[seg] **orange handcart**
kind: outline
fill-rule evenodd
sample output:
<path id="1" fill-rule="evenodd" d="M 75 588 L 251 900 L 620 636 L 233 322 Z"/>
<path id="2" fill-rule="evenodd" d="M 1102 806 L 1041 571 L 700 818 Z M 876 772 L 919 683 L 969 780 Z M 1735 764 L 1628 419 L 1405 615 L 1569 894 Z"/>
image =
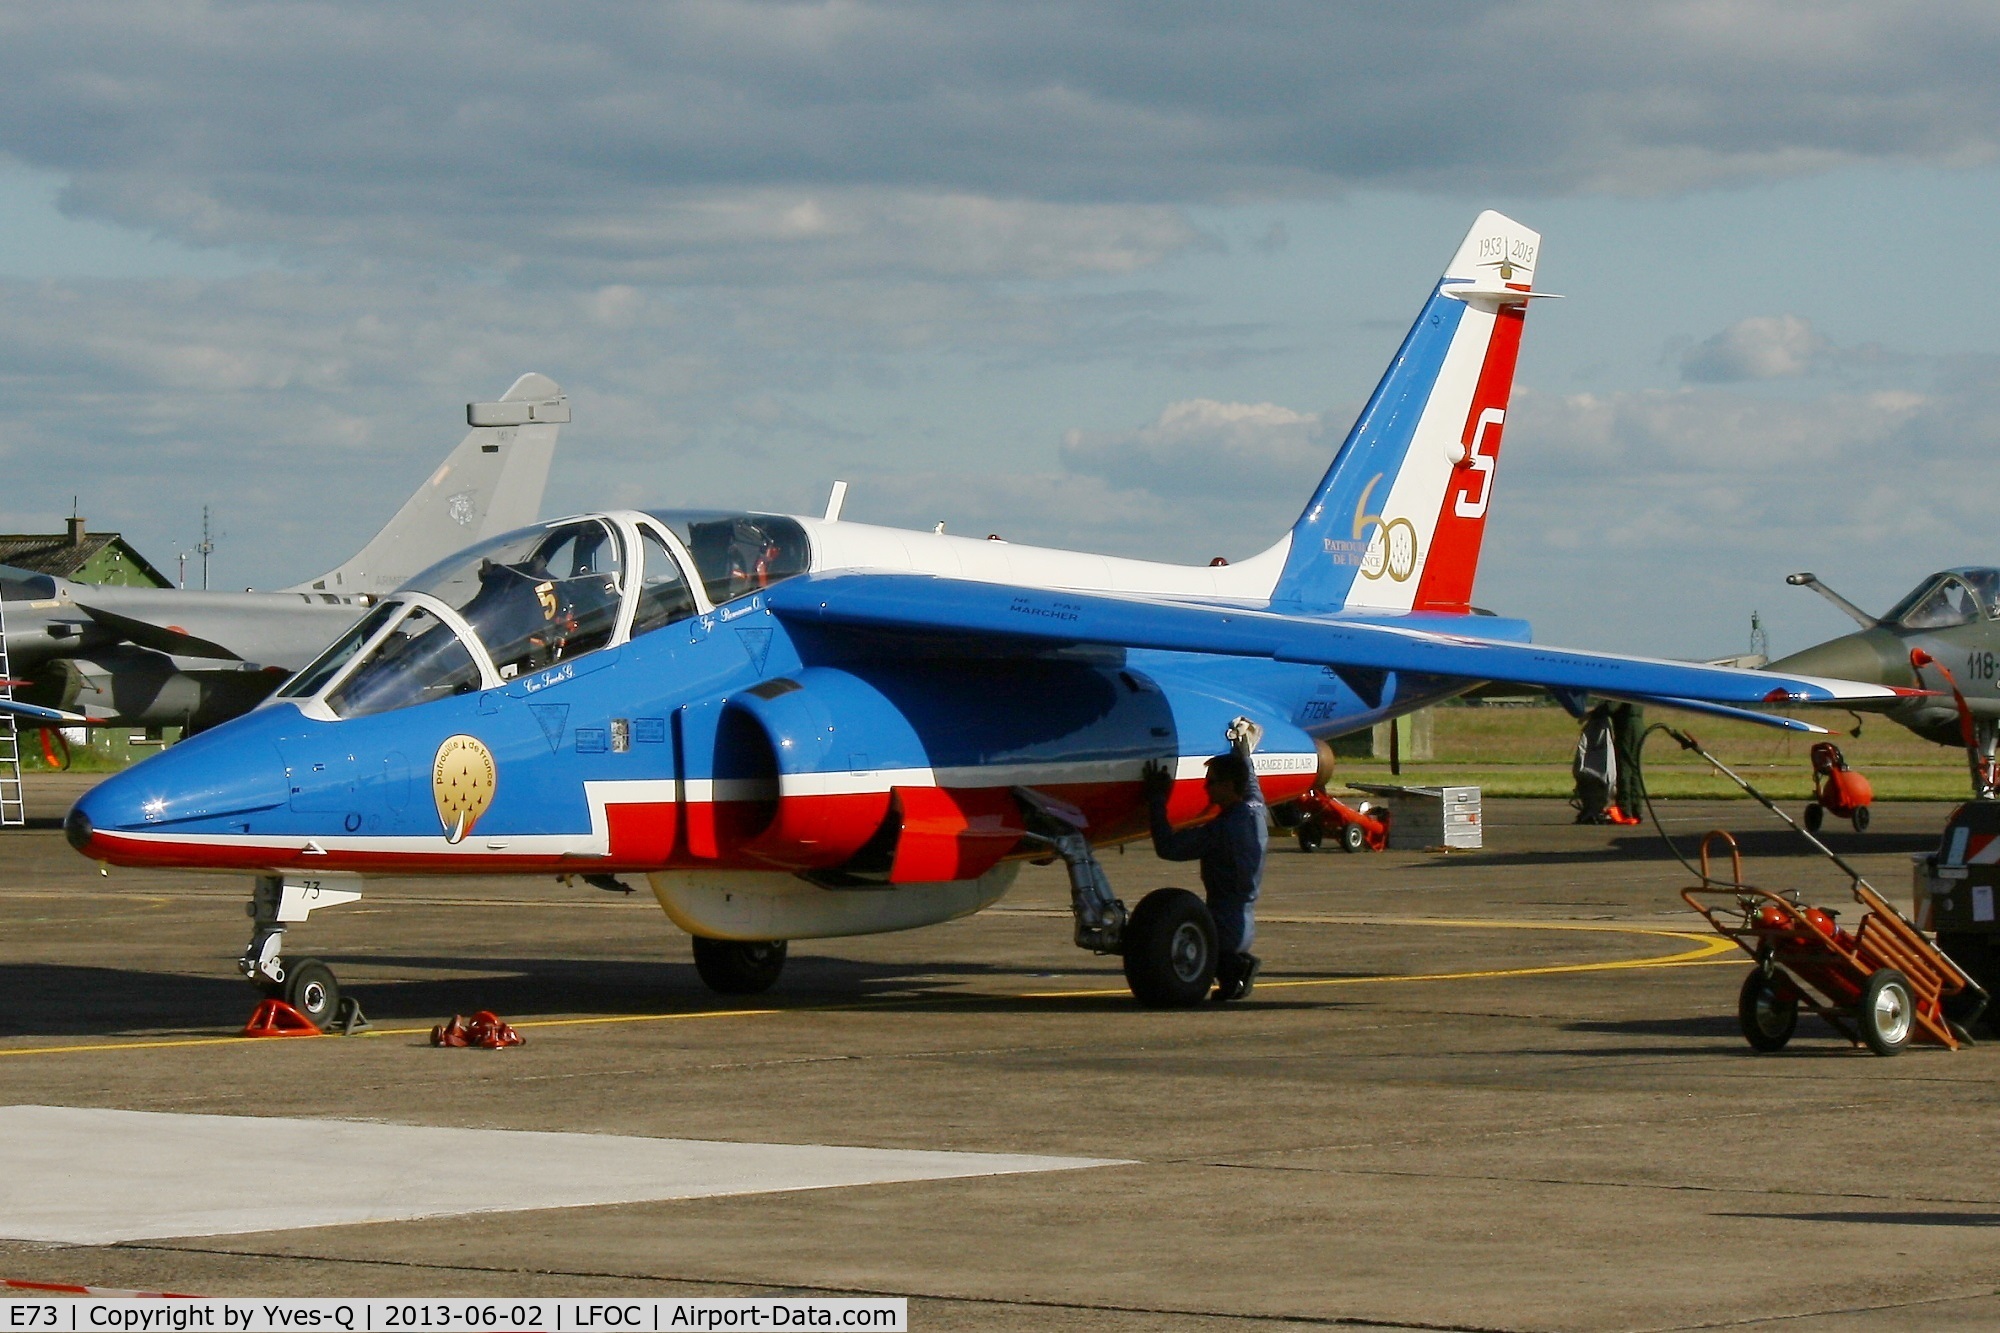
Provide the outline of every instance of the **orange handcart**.
<path id="1" fill-rule="evenodd" d="M 1944 1000 L 1981 989 L 1978 984 L 1857 875 L 1852 896 L 1864 909 L 1858 929 L 1850 933 L 1838 923 L 1836 912 L 1743 883 L 1740 851 L 1730 834 L 1717 830 L 1705 836 L 1700 853 L 1701 884 L 1682 890 L 1682 897 L 1720 934 L 1731 939 L 1756 961 L 1739 992 L 1738 1017 L 1745 1038 L 1757 1051 L 1779 1051 L 1792 1038 L 1801 1006 L 1822 1018 L 1851 1041 L 1883 1056 L 1896 1055 L 1911 1041 L 1956 1049 L 1969 1040 L 1962 1028 L 1945 1017 Z M 1728 844 L 1730 879 L 1719 882 L 1711 872 L 1711 847 L 1719 841 Z"/>

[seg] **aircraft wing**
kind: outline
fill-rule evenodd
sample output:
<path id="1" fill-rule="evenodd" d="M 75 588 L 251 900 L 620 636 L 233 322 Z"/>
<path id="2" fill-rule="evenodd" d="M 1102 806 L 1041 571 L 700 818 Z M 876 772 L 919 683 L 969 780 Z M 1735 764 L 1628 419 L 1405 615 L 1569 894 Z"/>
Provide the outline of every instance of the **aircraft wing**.
<path id="1" fill-rule="evenodd" d="M 178 626 L 159 625 L 79 602 L 77 606 L 99 624 L 140 646 L 174 656 L 240 660 L 239 655 L 225 647 L 190 633 Z"/>
<path id="2" fill-rule="evenodd" d="M 103 725 L 104 721 L 66 710 L 45 707 L 11 699 L 0 698 L 0 714 L 11 715 L 22 721 L 35 725 L 83 726 Z"/>
<path id="3" fill-rule="evenodd" d="M 1169 597 L 1048 590 L 910 574 L 857 572 L 808 575 L 777 585 L 763 595 L 772 612 L 789 622 L 984 637 L 1058 645 L 1093 645 L 1258 657 L 1360 671 L 1387 671 L 1523 684 L 1707 712 L 1802 730 L 1822 729 L 1729 705 L 1836 704 L 1892 699 L 1924 693 L 1880 685 L 1538 645 L 1330 615 L 1307 615 Z"/>

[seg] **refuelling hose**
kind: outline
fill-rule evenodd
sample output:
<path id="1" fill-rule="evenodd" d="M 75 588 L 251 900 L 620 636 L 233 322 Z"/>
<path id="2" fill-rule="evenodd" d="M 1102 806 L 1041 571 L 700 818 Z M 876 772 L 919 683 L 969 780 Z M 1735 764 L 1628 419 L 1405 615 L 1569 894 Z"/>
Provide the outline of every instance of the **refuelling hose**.
<path id="1" fill-rule="evenodd" d="M 1646 742 L 1657 732 L 1667 734 L 1684 749 L 1695 753 L 1802 837 L 1808 843 L 1835 864 L 1857 884 L 1866 882 L 1861 874 L 1812 833 L 1794 820 L 1769 798 L 1733 770 L 1705 750 L 1692 735 L 1657 721 L 1650 725 L 1642 735 L 1637 753 L 1631 756 L 1636 784 L 1649 818 L 1669 850 L 1688 872 L 1701 879 L 1701 871 L 1678 848 L 1660 820 L 1645 782 L 1642 757 Z"/>

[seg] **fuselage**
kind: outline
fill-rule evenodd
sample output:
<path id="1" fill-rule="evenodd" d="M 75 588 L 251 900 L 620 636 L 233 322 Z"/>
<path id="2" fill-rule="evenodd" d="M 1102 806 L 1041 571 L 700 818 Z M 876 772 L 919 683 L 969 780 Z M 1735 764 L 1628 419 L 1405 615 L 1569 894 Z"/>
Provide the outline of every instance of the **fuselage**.
<path id="1" fill-rule="evenodd" d="M 1104 649 L 969 651 L 946 636 L 857 634 L 789 624 L 766 607 L 763 587 L 808 570 L 897 570 L 1040 588 L 1198 596 L 1261 605 L 1284 558 L 1284 544 L 1238 566 L 1183 567 L 844 523 L 761 515 L 648 515 L 635 511 L 541 525 L 507 551 L 416 580 L 343 640 L 257 711 L 198 736 L 99 785 L 72 812 L 70 838 L 87 854 L 115 864 L 382 873 L 780 871 L 840 887 L 975 879 L 1005 860 L 1046 852 L 1023 839 L 1017 786 L 1073 804 L 1097 844 L 1135 837 L 1146 828 L 1139 773 L 1149 759 L 1176 764 L 1173 818 L 1200 814 L 1202 766 L 1237 715 L 1264 725 L 1256 768 L 1270 800 L 1302 795 L 1321 770 L 1316 742 L 1440 700 L 1477 683 L 1455 678 L 1362 678 L 1327 668 L 1206 654 Z M 1463 626 L 1470 616 L 1377 614 L 1367 619 L 1434 628 Z M 531 623 L 524 639 L 494 590 L 518 586 Z M 499 557 L 559 541 L 564 568 Z M 1482 637 L 1526 638 L 1525 624 L 1478 616 Z"/>
<path id="2" fill-rule="evenodd" d="M 1772 663 L 1769 669 L 1918 690 L 1941 688 L 1945 683 L 1933 669 L 1921 675 L 1912 663 L 1912 650 L 1919 650 L 1948 670 L 1973 719 L 1989 726 L 2000 719 L 2000 569 L 1964 567 L 1927 576 L 1878 621 L 1871 623 L 1849 607 L 1865 628 L 1812 646 Z M 1915 697 L 1886 710 L 1884 715 L 1934 743 L 1956 746 L 1964 744 L 1956 701 L 1947 693 Z"/>
<path id="3" fill-rule="evenodd" d="M 27 572 L 0 575 L 10 671 L 19 683 L 13 693 L 22 702 L 78 714 L 90 721 L 149 727 L 180 726 L 198 730 L 250 710 L 368 609 L 360 599 L 321 593 L 222 592 L 81 584 Z"/>

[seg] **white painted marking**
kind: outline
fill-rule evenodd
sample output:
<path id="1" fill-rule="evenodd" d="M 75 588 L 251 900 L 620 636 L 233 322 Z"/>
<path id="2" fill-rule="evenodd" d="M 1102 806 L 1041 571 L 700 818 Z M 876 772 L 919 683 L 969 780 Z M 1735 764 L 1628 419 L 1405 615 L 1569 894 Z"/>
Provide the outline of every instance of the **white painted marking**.
<path id="1" fill-rule="evenodd" d="M 895 786 L 985 789 L 1014 785 L 1034 787 L 1139 781 L 1145 761 L 1136 757 L 1109 760 L 1032 761 L 940 768 L 908 768 L 781 775 L 778 787 L 764 779 L 688 779 L 684 785 L 685 801 L 696 806 L 717 802 L 884 792 Z M 608 808 L 615 805 L 671 805 L 684 793 L 681 785 L 670 779 L 585 781 L 591 831 L 584 833 L 494 835 L 492 840 L 448 844 L 441 835 L 325 835 L 312 844 L 322 853 L 388 853 L 472 859 L 496 851 L 515 857 L 606 857 L 610 851 Z M 103 836 L 133 843 L 266 849 L 289 854 L 298 848 L 298 835 L 262 836 L 165 831 L 107 830 Z M 1253 757 L 1258 774 L 1316 772 L 1317 756 L 1310 752 L 1259 752 Z M 1212 752 L 1177 756 L 1177 777 L 1201 778 Z M 321 879 L 351 872 L 319 872 Z"/>
<path id="2" fill-rule="evenodd" d="M 103 1244 L 145 1238 L 232 1234 L 485 1212 L 502 1212 L 1079 1169 L 1125 1163 L 1106 1159 L 664 1139 L 567 1133 L 462 1129 L 325 1120 L 200 1115 L 24 1105 L 0 1107 L 0 1237 L 70 1244 Z"/>

